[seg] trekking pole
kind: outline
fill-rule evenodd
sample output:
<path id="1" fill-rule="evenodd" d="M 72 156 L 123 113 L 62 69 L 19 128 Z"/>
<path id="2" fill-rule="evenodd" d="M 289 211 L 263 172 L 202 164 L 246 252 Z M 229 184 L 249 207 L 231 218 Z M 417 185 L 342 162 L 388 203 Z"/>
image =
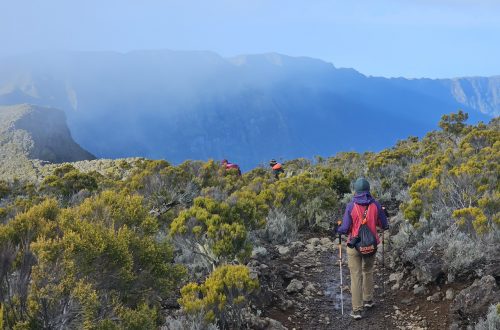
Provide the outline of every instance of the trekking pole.
<path id="1" fill-rule="evenodd" d="M 385 245 L 384 230 L 382 230 L 382 269 L 382 273 L 383 295 L 385 300 L 386 293 L 386 289 L 385 280 L 386 282 L 385 273 Z"/>
<path id="2" fill-rule="evenodd" d="M 384 206 L 383 209 L 383 210 L 386 216 L 388 222 L 389 224 L 389 219 L 390 215 L 388 211 Z M 391 250 L 391 241 L 389 237 L 388 242 L 388 249 Z M 389 234 L 390 236 L 390 231 L 388 232 Z"/>
<path id="3" fill-rule="evenodd" d="M 341 246 L 342 244 L 341 239 L 341 235 L 342 234 L 338 233 L 338 240 L 339 256 L 339 260 L 340 280 L 340 284 L 341 304 L 341 314 L 344 315 L 343 292 L 343 283 L 342 264 L 342 250 Z M 339 219 L 338 224 L 340 227 L 341 222 Z"/>
<path id="4" fill-rule="evenodd" d="M 386 230 L 382 229 L 382 271 L 383 281 L 382 279 L 383 287 L 383 292 L 384 298 L 386 294 L 385 281 L 386 270 L 385 257 L 385 231 Z M 388 221 L 389 217 L 389 214 L 386 208 L 384 207 L 382 207 L 382 209 Z"/>

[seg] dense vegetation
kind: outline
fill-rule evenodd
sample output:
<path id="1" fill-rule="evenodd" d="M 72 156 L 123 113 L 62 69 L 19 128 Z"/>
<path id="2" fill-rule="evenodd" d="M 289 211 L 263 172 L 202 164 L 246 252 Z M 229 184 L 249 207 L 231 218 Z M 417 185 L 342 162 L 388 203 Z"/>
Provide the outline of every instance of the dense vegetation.
<path id="1" fill-rule="evenodd" d="M 175 167 L 164 161 L 137 159 L 116 161 L 104 171 L 90 169 L 82 171 L 72 164 L 49 167 L 52 171 L 37 182 L 17 180 L 0 182 L 0 326 L 17 329 L 60 328 L 115 329 L 153 329 L 166 323 L 165 308 L 180 304 L 185 322 L 196 320 L 208 326 L 231 327 L 240 326 L 245 322 L 242 313 L 259 289 L 258 278 L 246 267 L 253 250 L 265 242 L 274 244 L 290 242 L 300 231 L 328 231 L 350 197 L 350 183 L 360 175 L 367 176 L 372 185 L 372 193 L 396 214 L 392 221 L 395 263 L 410 263 L 417 271 L 422 259 L 434 258 L 450 281 L 458 277 L 471 278 L 488 272 L 488 267 L 500 260 L 495 243 L 499 242 L 500 210 L 499 163 L 500 157 L 500 122 L 497 117 L 488 124 L 466 125 L 467 115 L 460 112 L 442 117 L 439 131 L 431 132 L 421 139 L 411 137 L 380 153 L 342 153 L 327 159 L 318 157 L 314 162 L 302 158 L 286 162 L 286 172 L 277 180 L 264 168 L 256 168 L 240 177 L 236 172 L 223 170 L 216 162 L 187 161 Z M 430 246 L 436 252 L 429 256 Z"/>

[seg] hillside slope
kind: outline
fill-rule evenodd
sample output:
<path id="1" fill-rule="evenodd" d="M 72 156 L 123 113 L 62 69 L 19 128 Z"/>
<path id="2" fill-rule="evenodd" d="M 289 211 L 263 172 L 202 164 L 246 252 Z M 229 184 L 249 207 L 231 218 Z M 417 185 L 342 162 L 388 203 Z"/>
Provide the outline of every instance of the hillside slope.
<path id="1" fill-rule="evenodd" d="M 79 329 L 89 324 L 104 328 L 133 329 L 256 329 L 268 330 L 317 329 L 500 329 L 500 248 L 500 224 L 498 175 L 500 168 L 500 118 L 469 126 L 465 112 L 444 115 L 437 129 L 421 139 L 410 137 L 379 153 L 345 152 L 313 162 L 302 158 L 288 161 L 284 165 L 285 172 L 276 178 L 269 169 L 258 167 L 241 175 L 233 170 L 226 170 L 217 162 L 186 161 L 175 166 L 166 161 L 137 158 L 114 160 L 95 160 L 42 166 L 38 182 L 0 181 L 0 321 L 8 330 L 21 327 Z M 389 211 L 389 229 L 379 234 L 382 239 L 376 255 L 374 308 L 364 310 L 362 319 L 356 322 L 348 316 L 351 309 L 350 271 L 345 257 L 348 237 L 335 234 L 334 225 L 354 197 L 353 184 L 360 175 L 370 181 L 370 193 Z"/>
<path id="2" fill-rule="evenodd" d="M 36 172 L 33 162 L 38 164 L 38 160 L 54 163 L 94 159 L 95 157 L 75 143 L 66 124 L 66 120 L 63 112 L 59 110 L 24 104 L 15 106 L 0 106 L 0 177 L 10 177 L 14 176 L 32 178 Z"/>
<path id="3" fill-rule="evenodd" d="M 228 59 L 211 52 L 139 51 L 124 54 L 105 52 L 41 53 L 0 60 L 0 104 L 35 103 L 65 110 L 71 132 L 79 144 L 99 157 L 132 157 L 165 158 L 177 163 L 185 159 L 229 158 L 247 169 L 271 158 L 312 157 L 316 155 L 331 155 L 342 150 L 380 150 L 409 135 L 423 136 L 427 131 L 434 129 L 441 115 L 461 108 L 469 113 L 473 121 L 487 119 L 500 113 L 500 83 L 498 77 L 444 80 L 367 77 L 352 69 L 340 69 L 321 60 L 275 54 L 247 55 Z"/>

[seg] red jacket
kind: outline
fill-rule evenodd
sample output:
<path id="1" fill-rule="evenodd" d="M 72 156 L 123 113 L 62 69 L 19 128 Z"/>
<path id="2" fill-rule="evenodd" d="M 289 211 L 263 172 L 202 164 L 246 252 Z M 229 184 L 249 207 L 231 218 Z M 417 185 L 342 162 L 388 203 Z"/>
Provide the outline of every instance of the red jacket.
<path id="1" fill-rule="evenodd" d="M 362 222 L 364 212 L 368 204 L 369 208 L 367 214 L 367 224 L 370 230 L 375 236 L 379 244 L 380 240 L 377 234 L 376 228 L 377 226 L 385 230 L 389 228 L 388 221 L 384 213 L 380 204 L 367 192 L 362 192 L 354 196 L 352 201 L 347 205 L 341 226 L 337 230 L 338 233 L 349 235 L 348 242 L 350 242 L 351 238 L 357 236 Z"/>
<path id="2" fill-rule="evenodd" d="M 239 175 L 241 175 L 241 171 L 238 165 L 233 163 L 228 163 L 230 162 L 226 163 L 225 164 L 225 168 L 226 170 L 235 169 L 237 170 Z"/>

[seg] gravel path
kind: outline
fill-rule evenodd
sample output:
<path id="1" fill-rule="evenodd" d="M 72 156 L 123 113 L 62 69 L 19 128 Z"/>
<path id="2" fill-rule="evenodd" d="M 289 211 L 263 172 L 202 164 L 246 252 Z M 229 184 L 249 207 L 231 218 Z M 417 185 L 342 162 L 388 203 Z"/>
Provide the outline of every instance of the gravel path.
<path id="1" fill-rule="evenodd" d="M 449 327 L 448 316 L 448 304 L 444 302 L 434 304 L 426 301 L 425 297 L 415 297 L 412 293 L 405 291 L 392 291 L 386 281 L 386 296 L 383 290 L 381 265 L 376 264 L 376 278 L 375 297 L 377 305 L 371 309 L 365 311 L 363 319 L 356 321 L 350 318 L 351 303 L 349 287 L 350 280 L 346 259 L 343 264 L 344 292 L 344 315 L 341 314 L 340 299 L 340 282 L 338 258 L 338 246 L 328 238 L 304 238 L 287 246 L 267 247 L 270 251 L 265 266 L 260 266 L 263 288 L 271 292 L 267 306 L 263 315 L 281 322 L 288 330 L 297 329 L 443 329 Z M 384 277 L 390 276 L 388 270 Z"/>

